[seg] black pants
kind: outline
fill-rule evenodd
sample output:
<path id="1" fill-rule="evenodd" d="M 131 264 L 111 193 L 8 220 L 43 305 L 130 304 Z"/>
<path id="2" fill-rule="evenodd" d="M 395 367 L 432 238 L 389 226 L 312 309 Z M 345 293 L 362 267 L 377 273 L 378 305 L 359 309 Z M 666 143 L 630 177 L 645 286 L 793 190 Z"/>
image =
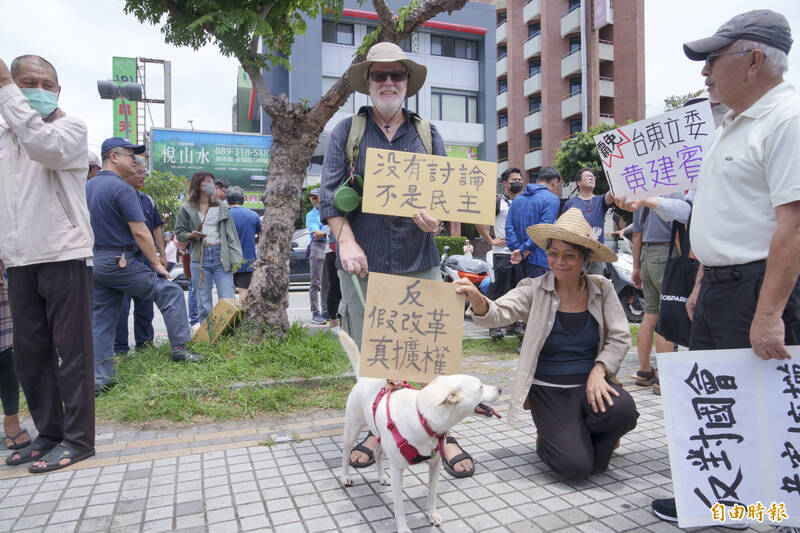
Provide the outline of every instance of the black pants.
<path id="1" fill-rule="evenodd" d="M 489 288 L 487 296 L 491 299 L 495 300 L 504 295 L 510 290 L 515 287 L 520 280 L 525 278 L 524 271 L 520 264 L 515 265 L 510 262 L 511 255 L 506 253 L 494 253 L 493 258 L 494 282 Z"/>
<path id="2" fill-rule="evenodd" d="M 323 273 L 328 279 L 328 284 L 327 307 L 329 315 L 331 319 L 340 318 L 338 311 L 341 295 L 340 283 L 335 264 L 336 257 L 336 253 L 326 253 L 325 257 Z"/>
<path id="3" fill-rule="evenodd" d="M 81 451 L 93 448 L 95 440 L 94 367 L 91 320 L 92 304 L 92 271 L 83 260 L 66 261 L 8 268 L 9 296 L 14 334 L 14 364 L 35 425 L 41 439 L 65 443 Z"/>
<path id="4" fill-rule="evenodd" d="M 19 383 L 16 376 L 13 359 L 13 348 L 8 348 L 0 352 L 0 401 L 2 405 L 4 415 L 9 416 L 17 414 L 19 410 Z"/>
<path id="5" fill-rule="evenodd" d="M 537 453 L 555 472 L 567 479 L 583 479 L 595 471 L 606 471 L 612 453 L 618 439 L 635 427 L 639 415 L 632 397 L 622 387 L 611 384 L 621 396 L 613 397 L 614 406 L 606 406 L 606 412 L 593 413 L 586 397 L 586 387 L 562 388 L 535 385 L 530 388 L 529 397 L 533 420 L 541 441 Z"/>
<path id="6" fill-rule="evenodd" d="M 751 347 L 749 335 L 750 328 L 754 315 L 764 275 L 764 271 L 722 282 L 713 281 L 709 275 L 704 275 L 702 280 L 690 333 L 690 350 L 730 349 Z M 785 326 L 785 345 L 800 345 L 800 280 L 798 280 L 787 302 L 782 316 Z"/>
<path id="7" fill-rule="evenodd" d="M 125 294 L 123 297 L 119 320 L 117 323 L 115 332 L 114 353 L 119 354 L 127 354 L 129 350 L 129 341 L 128 320 L 130 312 L 131 303 L 133 300 L 134 312 L 134 330 L 135 348 L 140 349 L 153 342 L 154 338 L 154 331 L 152 323 L 154 318 L 154 304 L 153 300 L 147 300 Z"/>

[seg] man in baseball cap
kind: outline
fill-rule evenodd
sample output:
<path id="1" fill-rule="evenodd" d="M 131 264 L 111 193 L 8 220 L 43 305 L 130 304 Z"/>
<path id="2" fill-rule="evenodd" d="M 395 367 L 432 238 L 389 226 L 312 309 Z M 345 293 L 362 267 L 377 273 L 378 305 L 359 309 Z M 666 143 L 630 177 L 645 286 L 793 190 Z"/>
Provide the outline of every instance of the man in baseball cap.
<path id="1" fill-rule="evenodd" d="M 107 159 L 107 154 L 112 150 L 116 148 L 124 148 L 131 149 L 134 154 L 138 155 L 145 152 L 145 145 L 133 145 L 128 139 L 116 137 L 111 137 L 104 141 L 101 146 L 101 156 L 104 160 Z"/>
<path id="2" fill-rule="evenodd" d="M 691 235 L 692 249 L 702 266 L 686 307 L 692 322 L 690 350 L 749 348 L 761 359 L 790 359 L 786 346 L 800 344 L 800 286 L 798 282 L 800 247 L 800 187 L 795 173 L 800 166 L 800 93 L 783 78 L 792 41 L 789 25 L 784 15 L 762 9 L 740 14 L 721 26 L 713 36 L 683 44 L 688 59 L 705 62 L 701 71 L 712 101 L 718 101 L 731 109 L 704 148 L 692 214 Z M 708 486 L 675 488 L 683 491 L 683 509 L 708 508 L 719 498 L 717 492 L 721 486 Z M 651 505 L 654 514 L 665 521 L 678 521 L 675 498 L 655 499 Z M 725 468 L 712 469 L 709 475 L 719 475 L 722 483 L 736 483 Z M 744 522 L 726 522 L 725 527 L 747 528 Z M 732 473 L 740 465 L 733 464 Z"/>

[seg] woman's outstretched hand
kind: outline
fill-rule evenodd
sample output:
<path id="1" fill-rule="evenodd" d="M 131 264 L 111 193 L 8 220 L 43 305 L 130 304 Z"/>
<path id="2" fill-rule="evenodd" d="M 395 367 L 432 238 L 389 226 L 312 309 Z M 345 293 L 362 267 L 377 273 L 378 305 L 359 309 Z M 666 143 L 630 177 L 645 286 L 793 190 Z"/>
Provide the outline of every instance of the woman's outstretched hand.
<path id="1" fill-rule="evenodd" d="M 457 294 L 465 294 L 471 305 L 474 314 L 478 316 L 484 316 L 488 311 L 488 304 L 486 300 L 475 285 L 469 280 L 461 278 L 453 282 Z"/>

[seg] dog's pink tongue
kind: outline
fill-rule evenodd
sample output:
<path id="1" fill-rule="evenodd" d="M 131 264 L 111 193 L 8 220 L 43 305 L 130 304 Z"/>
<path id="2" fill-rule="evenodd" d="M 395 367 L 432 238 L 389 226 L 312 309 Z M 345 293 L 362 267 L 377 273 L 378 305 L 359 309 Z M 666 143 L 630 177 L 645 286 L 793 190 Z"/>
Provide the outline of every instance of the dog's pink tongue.
<path id="1" fill-rule="evenodd" d="M 502 418 L 500 414 L 495 410 L 491 407 L 483 403 L 479 403 L 475 409 L 475 413 L 483 415 L 489 418 L 495 416 L 498 418 Z"/>

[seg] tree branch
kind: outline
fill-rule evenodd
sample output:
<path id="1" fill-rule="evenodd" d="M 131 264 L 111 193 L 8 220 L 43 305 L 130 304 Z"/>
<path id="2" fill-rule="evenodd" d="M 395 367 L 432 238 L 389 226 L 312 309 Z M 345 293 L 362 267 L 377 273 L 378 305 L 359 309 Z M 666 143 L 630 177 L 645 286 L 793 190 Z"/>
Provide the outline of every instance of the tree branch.
<path id="1" fill-rule="evenodd" d="M 397 29 L 394 13 L 391 10 L 385 0 L 371 0 L 379 17 L 382 28 L 382 33 L 385 40 L 392 42 L 394 42 Z"/>
<path id="2" fill-rule="evenodd" d="M 397 33 L 396 42 L 408 37 L 428 20 L 445 11 L 449 14 L 460 9 L 465 6 L 468 0 L 425 0 L 405 18 L 403 31 Z"/>

